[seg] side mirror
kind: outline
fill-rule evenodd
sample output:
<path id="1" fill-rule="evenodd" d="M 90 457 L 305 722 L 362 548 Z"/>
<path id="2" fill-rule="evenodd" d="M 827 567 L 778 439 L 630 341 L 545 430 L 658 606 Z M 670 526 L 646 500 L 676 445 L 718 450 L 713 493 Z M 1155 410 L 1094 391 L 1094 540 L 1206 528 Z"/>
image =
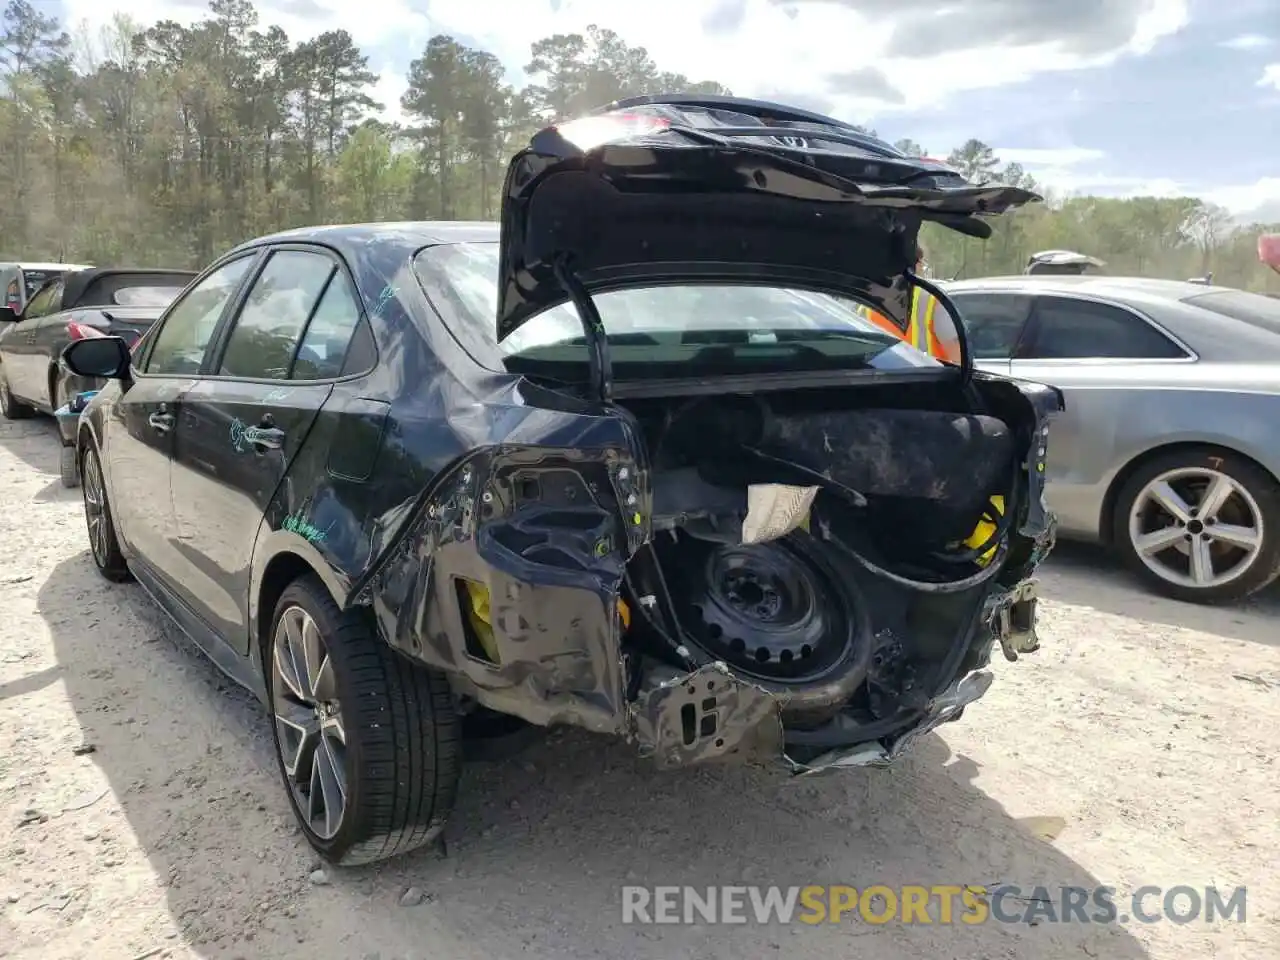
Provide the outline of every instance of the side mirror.
<path id="1" fill-rule="evenodd" d="M 10 308 L 6 307 L 0 307 L 0 322 L 16 322 L 19 318 L 18 314 Z"/>
<path id="2" fill-rule="evenodd" d="M 115 379 L 130 379 L 131 355 L 127 342 L 117 336 L 107 336 L 73 341 L 63 350 L 62 359 L 71 372 L 81 377 Z"/>

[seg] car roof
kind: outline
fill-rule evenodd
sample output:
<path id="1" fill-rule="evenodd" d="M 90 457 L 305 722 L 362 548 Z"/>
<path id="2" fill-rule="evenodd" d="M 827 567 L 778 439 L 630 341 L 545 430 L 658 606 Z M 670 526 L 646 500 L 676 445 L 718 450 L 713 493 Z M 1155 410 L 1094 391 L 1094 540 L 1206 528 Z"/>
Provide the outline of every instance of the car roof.
<path id="1" fill-rule="evenodd" d="M 1052 276 L 1017 275 L 940 282 L 948 294 L 976 291 L 1094 297 L 1113 300 L 1144 313 L 1207 360 L 1280 360 L 1280 334 L 1269 328 L 1204 308 L 1188 300 L 1216 293 L 1238 292 L 1235 288 L 1182 281 L 1134 277 L 1092 276 Z"/>
<path id="2" fill-rule="evenodd" d="M 1228 287 L 1200 284 L 1187 281 L 1101 275 L 1010 275 L 941 282 L 945 289 L 957 292 L 982 288 L 1007 290 L 1022 289 L 1027 292 L 1044 293 L 1058 292 L 1104 296 L 1136 295 L 1169 300 L 1184 300 L 1190 297 L 1233 289 Z"/>
<path id="3" fill-rule="evenodd" d="M 86 269 L 90 269 L 90 265 L 46 262 L 11 261 L 7 262 L 0 262 L 0 271 L 7 271 L 17 269 L 35 271 L 56 271 L 67 272 Z"/>
<path id="4" fill-rule="evenodd" d="M 344 254 L 353 254 L 358 249 L 380 241 L 400 246 L 407 251 L 441 243 L 498 241 L 500 227 L 496 221 L 403 221 L 321 225 L 296 228 L 259 237 L 241 244 L 228 253 L 243 251 L 268 244 L 289 243 L 315 243 L 329 246 Z"/>

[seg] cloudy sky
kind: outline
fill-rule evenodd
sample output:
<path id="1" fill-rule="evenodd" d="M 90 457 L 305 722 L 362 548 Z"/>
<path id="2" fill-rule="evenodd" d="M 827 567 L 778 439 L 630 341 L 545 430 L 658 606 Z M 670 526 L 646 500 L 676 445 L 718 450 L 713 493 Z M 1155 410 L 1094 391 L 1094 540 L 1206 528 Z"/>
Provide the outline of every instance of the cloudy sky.
<path id="1" fill-rule="evenodd" d="M 940 156 L 971 136 L 990 143 L 1004 161 L 1018 161 L 1041 180 L 1061 190 L 1115 195 L 1192 193 L 1219 202 L 1243 218 L 1280 220 L 1280 0 L 646 0 L 638 4 L 616 0 L 257 0 L 264 22 L 278 24 L 297 40 L 337 27 L 350 31 L 381 75 L 379 98 L 396 106 L 407 65 L 433 33 L 445 33 L 499 55 L 519 85 L 531 40 L 597 23 L 648 49 L 661 68 L 722 82 L 739 94 L 792 102 L 874 126 L 887 139 L 910 137 Z M 205 9 L 201 0 L 129 0 L 128 13 L 143 22 L 165 17 L 190 22 Z M 111 0 L 34 0 L 69 24 L 100 24 L 111 16 Z"/>

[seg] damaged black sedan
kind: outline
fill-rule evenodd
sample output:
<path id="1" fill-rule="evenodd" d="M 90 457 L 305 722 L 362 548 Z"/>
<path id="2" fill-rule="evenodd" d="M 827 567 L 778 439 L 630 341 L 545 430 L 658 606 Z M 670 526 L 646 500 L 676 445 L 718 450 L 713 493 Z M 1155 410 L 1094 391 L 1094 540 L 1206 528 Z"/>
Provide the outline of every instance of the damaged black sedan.
<path id="1" fill-rule="evenodd" d="M 228 253 L 193 282 L 134 352 L 114 337 L 73 343 L 64 360 L 77 374 L 112 378 L 82 416 L 77 444 L 92 558 L 109 579 L 135 578 L 224 671 L 259 694 L 270 709 L 282 776 L 309 842 L 332 862 L 355 863 L 396 855 L 436 838 L 452 805 L 462 756 L 493 730 L 568 724 L 627 738 L 664 768 L 711 760 L 778 763 L 798 773 L 885 762 L 986 692 L 995 645 L 1010 659 L 1036 648 L 1034 571 L 1054 538 L 1041 487 L 1049 420 L 1062 406 L 1056 389 L 978 373 L 966 348 L 957 367 L 932 360 L 859 315 L 864 304 L 906 328 L 913 283 L 935 288 L 911 273 L 919 228 L 927 220 L 986 237 L 984 217 L 1039 198 L 1015 187 L 976 185 L 832 120 L 775 105 L 728 99 L 642 98 L 542 132 L 509 165 L 500 225 L 423 223 L 308 228 L 257 239 Z"/>

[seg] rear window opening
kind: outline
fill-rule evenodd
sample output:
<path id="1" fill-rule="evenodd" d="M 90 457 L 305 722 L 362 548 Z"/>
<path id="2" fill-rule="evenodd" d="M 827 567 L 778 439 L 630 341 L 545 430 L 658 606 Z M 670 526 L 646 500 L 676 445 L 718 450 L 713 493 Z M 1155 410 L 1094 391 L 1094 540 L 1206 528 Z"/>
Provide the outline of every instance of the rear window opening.
<path id="1" fill-rule="evenodd" d="M 112 294 L 112 303 L 121 306 L 146 307 L 166 307 L 175 300 L 185 287 L 181 286 L 137 286 L 119 288 Z"/>
<path id="2" fill-rule="evenodd" d="M 185 272 L 111 270 L 86 278 L 83 288 L 74 286 L 72 296 L 78 306 L 157 308 L 163 309 L 176 300 L 196 274 Z"/>
<path id="3" fill-rule="evenodd" d="M 937 364 L 859 313 L 860 305 L 851 299 L 782 287 L 689 284 L 619 290 L 598 294 L 593 298 L 605 328 L 615 377 L 622 380 L 653 378 L 932 366 Z M 494 330 L 498 308 L 499 246 L 495 243 L 458 243 L 430 247 L 415 258 L 415 271 L 456 337 L 474 358 L 488 367 L 575 382 L 585 379 L 589 362 L 586 341 L 575 306 L 565 303 L 534 317 L 498 344 Z"/>

